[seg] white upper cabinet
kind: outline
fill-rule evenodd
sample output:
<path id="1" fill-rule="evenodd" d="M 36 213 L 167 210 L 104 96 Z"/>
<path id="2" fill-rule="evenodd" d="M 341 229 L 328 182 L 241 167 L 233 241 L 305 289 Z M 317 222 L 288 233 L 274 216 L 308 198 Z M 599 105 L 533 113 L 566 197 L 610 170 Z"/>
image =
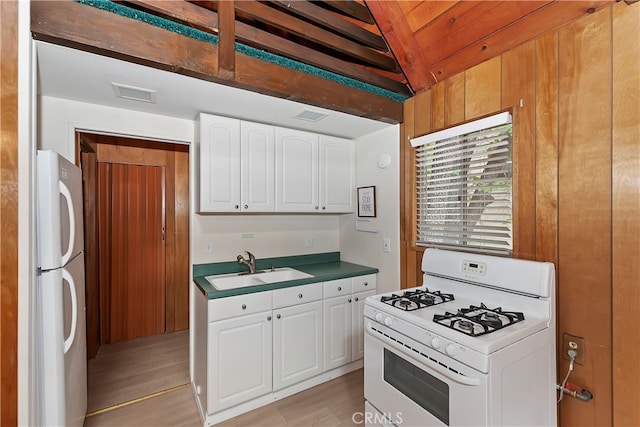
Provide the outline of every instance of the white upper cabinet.
<path id="1" fill-rule="evenodd" d="M 202 113 L 199 118 L 200 162 L 200 179 L 199 183 L 200 203 L 198 212 L 285 212 L 308 213 L 349 213 L 354 211 L 355 199 L 355 146 L 353 141 L 345 139 L 218 116 Z"/>
<path id="2" fill-rule="evenodd" d="M 273 212 L 275 207 L 275 128 L 272 126 L 205 114 L 200 114 L 200 212 Z"/>
<path id="3" fill-rule="evenodd" d="M 318 135 L 313 133 L 282 128 L 276 128 L 276 210 L 280 212 L 319 212 L 318 181 Z"/>
<path id="4" fill-rule="evenodd" d="M 226 212 L 239 211 L 240 205 L 240 193 L 241 189 L 240 182 L 240 120 L 209 115 L 200 114 L 200 212 Z"/>
<path id="5" fill-rule="evenodd" d="M 354 211 L 355 189 L 355 146 L 353 141 L 330 136 L 321 135 L 319 143 L 319 177 L 320 211 L 330 213 L 349 213 Z"/>
<path id="6" fill-rule="evenodd" d="M 331 213 L 348 213 L 354 211 L 355 187 L 355 147 L 353 141 L 340 138 L 289 129 L 277 128 L 276 133 L 276 211 L 284 212 Z"/>
<path id="7" fill-rule="evenodd" d="M 241 210 L 249 212 L 273 212 L 275 208 L 275 127 L 267 125 L 241 121 Z"/>

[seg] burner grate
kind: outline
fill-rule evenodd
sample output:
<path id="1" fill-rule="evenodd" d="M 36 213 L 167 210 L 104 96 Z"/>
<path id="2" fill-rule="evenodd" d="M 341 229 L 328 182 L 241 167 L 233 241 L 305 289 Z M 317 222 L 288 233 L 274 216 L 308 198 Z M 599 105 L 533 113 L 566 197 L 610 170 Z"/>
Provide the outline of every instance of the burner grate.
<path id="1" fill-rule="evenodd" d="M 524 320 L 524 314 L 520 312 L 503 311 L 501 307 L 491 309 L 482 303 L 478 306 L 471 305 L 467 308 L 460 309 L 455 313 L 447 312 L 443 315 L 435 314 L 432 321 L 474 337 L 481 336 L 504 328 Z"/>
<path id="2" fill-rule="evenodd" d="M 405 311 L 411 311 L 455 300 L 453 294 L 447 294 L 436 290 L 432 291 L 426 289 L 418 289 L 409 291 L 405 291 L 401 294 L 393 294 L 381 297 L 381 302 Z"/>

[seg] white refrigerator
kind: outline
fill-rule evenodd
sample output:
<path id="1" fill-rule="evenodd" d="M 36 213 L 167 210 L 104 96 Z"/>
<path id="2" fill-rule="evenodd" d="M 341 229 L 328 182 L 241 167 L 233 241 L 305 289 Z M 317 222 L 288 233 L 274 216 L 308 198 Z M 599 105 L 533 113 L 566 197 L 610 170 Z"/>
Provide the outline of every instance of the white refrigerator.
<path id="1" fill-rule="evenodd" d="M 84 270 L 84 252 L 82 174 L 79 168 L 55 152 L 49 151 L 37 151 L 37 245 L 38 249 L 37 318 L 36 350 L 38 363 L 39 425 L 48 426 L 83 426 L 87 405 L 86 322 Z"/>

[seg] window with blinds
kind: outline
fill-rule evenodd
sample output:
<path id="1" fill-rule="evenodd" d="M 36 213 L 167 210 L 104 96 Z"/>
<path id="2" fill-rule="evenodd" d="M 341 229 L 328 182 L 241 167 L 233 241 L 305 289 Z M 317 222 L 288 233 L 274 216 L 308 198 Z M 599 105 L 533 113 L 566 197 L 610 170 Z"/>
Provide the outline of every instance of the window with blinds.
<path id="1" fill-rule="evenodd" d="M 417 245 L 460 250 L 506 256 L 512 256 L 512 121 L 509 112 L 495 115 L 413 139 L 412 146 L 416 147 L 417 217 Z"/>

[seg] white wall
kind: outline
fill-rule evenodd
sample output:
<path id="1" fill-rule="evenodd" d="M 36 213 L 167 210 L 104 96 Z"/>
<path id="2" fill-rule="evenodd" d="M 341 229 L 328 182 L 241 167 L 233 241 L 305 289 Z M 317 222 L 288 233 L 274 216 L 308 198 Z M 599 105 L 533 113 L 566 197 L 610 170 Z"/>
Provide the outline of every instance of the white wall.
<path id="1" fill-rule="evenodd" d="M 378 292 L 398 290 L 400 286 L 399 219 L 399 126 L 396 125 L 360 138 L 356 140 L 356 187 L 369 186 L 376 186 L 376 218 L 358 218 L 356 214 L 341 216 L 339 235 L 342 260 L 379 268 L 377 286 Z M 392 163 L 384 169 L 378 166 L 378 157 L 384 153 L 390 153 Z M 358 219 L 366 219 L 370 221 L 362 225 L 378 232 L 356 231 L 355 224 Z M 383 252 L 383 238 L 391 239 L 391 253 Z"/>
<path id="2" fill-rule="evenodd" d="M 111 133 L 143 138 L 179 142 L 192 143 L 194 136 L 194 121 L 158 115 L 79 102 L 65 99 L 49 97 L 39 97 L 39 128 L 38 149 L 49 149 L 57 152 L 73 162 L 75 161 L 75 130 L 84 130 L 105 133 Z"/>

